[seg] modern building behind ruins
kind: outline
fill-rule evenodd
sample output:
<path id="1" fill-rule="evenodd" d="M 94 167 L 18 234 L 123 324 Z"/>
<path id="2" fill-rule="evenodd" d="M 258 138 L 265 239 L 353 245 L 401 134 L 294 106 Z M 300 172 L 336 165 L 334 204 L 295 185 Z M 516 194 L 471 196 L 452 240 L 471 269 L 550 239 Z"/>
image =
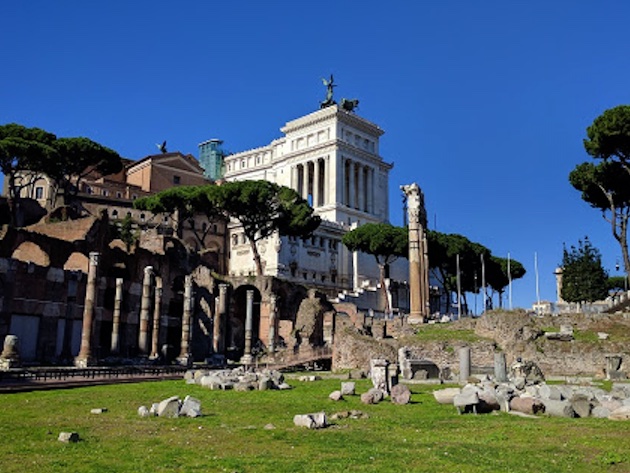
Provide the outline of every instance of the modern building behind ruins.
<path id="1" fill-rule="evenodd" d="M 393 166 L 380 155 L 379 140 L 384 131 L 375 124 L 334 104 L 286 123 L 281 129 L 283 136 L 264 146 L 225 157 L 223 167 L 225 180 L 265 180 L 292 188 L 310 203 L 323 222 L 310 240 L 303 240 L 276 235 L 260 245 L 265 274 L 316 287 L 330 294 L 344 290 L 348 291 L 377 286 L 380 275 L 372 255 L 350 253 L 341 243 L 342 236 L 351 229 L 366 223 L 389 222 L 389 173 Z M 256 273 L 249 246 L 238 226 L 234 223 L 230 228 L 229 274 L 236 276 Z M 392 268 L 391 277 L 404 282 L 408 276 L 406 266 L 403 262 Z M 409 306 L 401 300 L 398 305 Z"/>

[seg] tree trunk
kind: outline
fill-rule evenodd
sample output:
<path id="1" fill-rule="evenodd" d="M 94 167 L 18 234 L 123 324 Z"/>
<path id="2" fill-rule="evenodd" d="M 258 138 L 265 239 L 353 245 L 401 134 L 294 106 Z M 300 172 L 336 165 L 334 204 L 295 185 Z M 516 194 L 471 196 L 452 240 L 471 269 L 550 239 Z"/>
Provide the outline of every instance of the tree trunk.
<path id="1" fill-rule="evenodd" d="M 391 308 L 389 305 L 389 300 L 387 292 L 387 289 L 385 285 L 385 264 L 381 263 L 377 257 L 376 261 L 379 268 L 379 275 L 381 288 L 383 295 L 385 303 L 384 308 L 384 313 L 389 316 L 391 312 Z"/>
<path id="2" fill-rule="evenodd" d="M 262 262 L 260 256 L 260 255 L 257 249 L 256 242 L 253 238 L 248 238 L 250 243 L 250 246 L 252 251 L 255 264 L 258 277 L 263 275 L 263 269 Z"/>

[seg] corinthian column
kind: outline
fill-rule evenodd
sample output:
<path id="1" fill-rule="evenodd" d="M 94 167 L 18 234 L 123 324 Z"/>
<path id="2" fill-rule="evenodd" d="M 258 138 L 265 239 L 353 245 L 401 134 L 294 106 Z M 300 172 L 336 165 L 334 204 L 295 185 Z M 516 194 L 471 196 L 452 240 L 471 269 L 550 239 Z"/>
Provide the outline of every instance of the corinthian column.
<path id="1" fill-rule="evenodd" d="M 96 295 L 96 280 L 98 263 L 100 254 L 97 252 L 90 252 L 89 257 L 87 281 L 86 294 L 85 298 L 82 329 L 81 336 L 81 345 L 79 354 L 75 359 L 75 366 L 80 367 L 86 367 L 94 363 L 94 359 L 92 358 L 91 345 L 92 329 L 94 310 L 94 306 Z"/>
<path id="2" fill-rule="evenodd" d="M 424 228 L 426 218 L 421 191 L 417 184 L 415 183 L 400 187 L 407 198 L 407 205 L 409 232 L 409 273 L 410 309 L 408 321 L 413 324 L 423 323 L 428 314 L 428 266 L 425 254 L 425 233 Z"/>
<path id="3" fill-rule="evenodd" d="M 141 302 L 138 345 L 139 356 L 148 356 L 148 330 L 150 313 L 151 297 L 151 280 L 153 273 L 153 266 L 147 266 L 144 270 L 144 274 L 142 286 L 142 291 Z"/>
<path id="4" fill-rule="evenodd" d="M 161 317 L 162 285 L 162 278 L 159 276 L 155 276 L 155 283 L 154 306 L 152 325 L 151 350 L 150 358 L 155 359 L 159 358 L 158 344 L 159 346 L 159 333 Z"/>
<path id="5" fill-rule="evenodd" d="M 274 293 L 270 295 L 269 310 L 269 337 L 268 344 L 269 352 L 273 354 L 275 350 L 276 331 L 277 317 L 277 297 Z"/>
<path id="6" fill-rule="evenodd" d="M 192 357 L 190 349 L 192 308 L 192 276 L 188 275 L 185 277 L 184 290 L 184 302 L 182 320 L 181 349 L 178 359 L 179 363 L 185 365 L 190 365 L 192 361 Z"/>
<path id="7" fill-rule="evenodd" d="M 241 363 L 248 365 L 252 363 L 252 357 L 251 353 L 252 343 L 253 319 L 253 306 L 254 290 L 246 290 L 246 310 L 245 333 L 245 339 L 244 354 L 241 360 Z"/>
<path id="8" fill-rule="evenodd" d="M 213 344 L 214 352 L 220 354 L 224 353 L 224 341 L 225 337 L 224 332 L 224 321 L 226 317 L 227 297 L 228 284 L 219 284 L 219 295 L 217 303 L 215 304 L 215 308 L 213 334 Z"/>
<path id="9" fill-rule="evenodd" d="M 120 346 L 119 337 L 120 323 L 121 307 L 123 287 L 123 278 L 116 278 L 116 285 L 114 305 L 113 318 L 112 334 L 111 343 L 111 353 L 115 355 L 119 354 Z"/>

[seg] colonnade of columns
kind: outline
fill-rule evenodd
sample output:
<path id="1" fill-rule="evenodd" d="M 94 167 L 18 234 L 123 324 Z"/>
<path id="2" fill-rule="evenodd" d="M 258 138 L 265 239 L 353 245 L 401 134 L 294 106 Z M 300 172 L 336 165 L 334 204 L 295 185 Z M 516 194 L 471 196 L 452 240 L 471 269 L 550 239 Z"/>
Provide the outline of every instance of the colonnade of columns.
<path id="1" fill-rule="evenodd" d="M 142 285 L 140 313 L 138 328 L 138 354 L 142 357 L 158 358 L 159 354 L 158 342 L 160 335 L 160 323 L 163 291 L 161 277 L 154 274 L 153 267 L 148 266 L 144 269 Z M 92 339 L 96 294 L 96 287 L 99 253 L 90 253 L 81 338 L 81 349 L 75 360 L 75 366 L 86 367 L 94 364 L 95 360 L 92 355 Z M 184 295 L 181 338 L 181 349 L 177 359 L 179 363 L 188 365 L 192 362 L 191 343 L 193 312 L 193 281 L 191 275 L 186 275 L 184 285 Z M 212 345 L 213 351 L 220 354 L 225 352 L 225 335 L 227 326 L 228 284 L 219 284 L 219 296 L 215 298 L 215 308 L 213 318 Z M 117 277 L 112 322 L 111 351 L 113 355 L 121 354 L 120 339 L 121 311 L 123 293 L 123 279 Z M 250 364 L 253 359 L 252 355 L 254 316 L 254 290 L 246 290 L 245 334 L 243 363 Z M 268 346 L 270 353 L 275 350 L 278 334 L 277 299 L 273 293 L 268 302 L 269 313 Z M 153 310 L 151 315 L 152 289 L 153 285 Z M 149 348 L 149 338 L 151 343 Z"/>
<path id="2" fill-rule="evenodd" d="M 295 165 L 291 169 L 291 187 L 299 193 L 301 197 L 310 202 L 311 206 L 315 208 L 328 204 L 331 200 L 330 194 L 330 168 L 328 158 L 319 158 L 314 160 Z"/>
<path id="3" fill-rule="evenodd" d="M 368 213 L 373 214 L 375 201 L 374 188 L 374 182 L 375 172 L 374 168 L 349 159 L 342 160 L 341 172 L 342 191 L 341 202 L 347 206 Z"/>
<path id="4" fill-rule="evenodd" d="M 144 268 L 138 335 L 138 354 L 142 357 L 149 357 L 153 359 L 159 357 L 159 344 L 162 297 L 162 277 L 154 275 L 151 265 Z M 90 252 L 89 257 L 88 270 L 81 336 L 81 345 L 79 353 L 74 361 L 77 367 L 86 367 L 94 364 L 95 360 L 92 354 L 92 335 L 94 319 L 98 262 L 100 256 L 98 252 Z M 192 278 L 189 274 L 185 279 L 181 343 L 181 350 L 177 360 L 181 363 L 189 364 L 192 359 L 190 344 L 193 301 Z M 123 279 L 117 277 L 112 320 L 111 352 L 114 356 L 120 354 L 120 337 L 121 309 L 123 294 Z M 153 296 L 153 316 L 150 317 L 152 284 L 155 284 Z M 151 332 L 151 345 L 149 353 L 149 328 Z"/>
<path id="5" fill-rule="evenodd" d="M 332 180 L 329 157 L 304 162 L 291 167 L 291 187 L 296 190 L 302 198 L 309 201 L 314 208 L 338 201 L 349 207 L 373 214 L 375 210 L 375 168 L 352 159 L 342 158 L 337 181 L 341 186 L 330 186 Z M 334 192 L 338 192 L 342 195 L 330 195 Z"/>

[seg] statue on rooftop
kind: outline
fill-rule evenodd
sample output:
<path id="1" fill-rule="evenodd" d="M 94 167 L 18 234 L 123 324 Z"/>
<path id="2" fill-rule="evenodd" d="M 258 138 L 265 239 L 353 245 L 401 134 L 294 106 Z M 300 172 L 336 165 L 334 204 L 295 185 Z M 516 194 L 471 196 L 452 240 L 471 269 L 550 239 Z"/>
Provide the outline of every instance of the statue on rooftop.
<path id="1" fill-rule="evenodd" d="M 335 105 L 336 103 L 333 98 L 333 90 L 336 86 L 334 83 L 334 79 L 332 73 L 329 80 L 322 78 L 322 82 L 327 88 L 326 99 L 320 103 L 320 108 L 325 108 L 332 105 Z"/>

